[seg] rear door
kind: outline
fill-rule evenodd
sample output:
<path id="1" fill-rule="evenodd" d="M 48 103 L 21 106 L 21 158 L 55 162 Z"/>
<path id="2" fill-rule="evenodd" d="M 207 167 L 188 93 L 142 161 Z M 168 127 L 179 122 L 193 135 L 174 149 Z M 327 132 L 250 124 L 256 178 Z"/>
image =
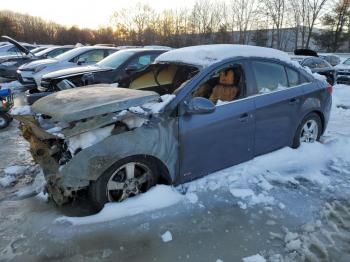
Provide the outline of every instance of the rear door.
<path id="1" fill-rule="evenodd" d="M 259 60 L 251 61 L 251 67 L 254 74 L 257 92 L 255 99 L 255 155 L 260 155 L 291 144 L 295 132 L 295 128 L 299 123 L 299 114 L 302 102 L 303 94 L 303 90 L 300 84 L 300 74 L 295 70 L 277 62 Z"/>

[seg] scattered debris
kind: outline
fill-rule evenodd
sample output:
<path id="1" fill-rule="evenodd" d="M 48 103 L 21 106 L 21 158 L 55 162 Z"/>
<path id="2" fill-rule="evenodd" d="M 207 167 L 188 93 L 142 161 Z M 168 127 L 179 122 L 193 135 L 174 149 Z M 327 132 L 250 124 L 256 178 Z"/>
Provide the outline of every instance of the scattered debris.
<path id="1" fill-rule="evenodd" d="M 161 237 L 163 242 L 169 242 L 173 240 L 173 239 L 172 235 L 170 231 L 166 231 Z"/>

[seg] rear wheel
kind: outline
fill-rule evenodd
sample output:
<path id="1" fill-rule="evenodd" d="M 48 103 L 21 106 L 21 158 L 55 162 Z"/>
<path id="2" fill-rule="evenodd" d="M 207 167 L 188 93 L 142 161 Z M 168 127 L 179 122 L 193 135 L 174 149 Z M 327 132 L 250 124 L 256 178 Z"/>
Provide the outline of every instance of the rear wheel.
<path id="1" fill-rule="evenodd" d="M 11 121 L 11 117 L 7 114 L 5 113 L 1 113 L 0 111 L 0 129 L 3 129 L 7 127 Z"/>
<path id="2" fill-rule="evenodd" d="M 292 147 L 295 148 L 299 147 L 301 143 L 312 143 L 316 141 L 319 141 L 322 131 L 322 123 L 320 117 L 315 113 L 311 113 L 304 118 L 300 126 L 299 126 L 297 130 L 294 138 Z"/>
<path id="3" fill-rule="evenodd" d="M 92 201 L 98 209 L 102 209 L 105 203 L 110 202 L 120 202 L 126 199 L 147 191 L 158 182 L 157 175 L 156 177 L 157 167 L 153 160 L 143 157 L 136 157 L 129 157 L 117 162 L 95 181 L 92 182 L 90 186 L 90 197 Z"/>

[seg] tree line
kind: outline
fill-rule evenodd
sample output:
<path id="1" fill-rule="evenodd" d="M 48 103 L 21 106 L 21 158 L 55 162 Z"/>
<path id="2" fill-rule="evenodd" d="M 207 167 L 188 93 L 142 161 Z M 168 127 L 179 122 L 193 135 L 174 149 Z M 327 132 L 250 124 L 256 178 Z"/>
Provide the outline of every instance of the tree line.
<path id="1" fill-rule="evenodd" d="M 7 11 L 0 11 L 0 33 L 12 36 L 22 41 L 43 43 L 72 44 L 76 43 L 91 44 L 103 43 L 121 45 L 164 45 L 176 47 L 199 44 L 226 43 L 251 44 L 273 47 L 284 50 L 292 43 L 294 48 L 309 48 L 315 46 L 319 49 L 334 51 L 347 47 L 347 51 L 350 50 L 350 32 L 349 28 L 350 8 L 350 0 L 224 0 L 220 1 L 208 0 L 197 0 L 191 8 L 172 9 L 157 11 L 148 4 L 139 3 L 129 8 L 125 8 L 115 11 L 111 17 L 109 26 L 96 29 L 81 29 L 74 26 L 68 28 L 53 22 L 47 22 L 40 18 Z"/>

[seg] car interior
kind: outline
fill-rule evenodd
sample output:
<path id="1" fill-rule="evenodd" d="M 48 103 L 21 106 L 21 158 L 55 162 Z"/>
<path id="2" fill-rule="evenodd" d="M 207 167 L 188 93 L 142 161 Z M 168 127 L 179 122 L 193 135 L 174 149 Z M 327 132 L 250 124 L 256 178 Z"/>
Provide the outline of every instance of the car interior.
<path id="1" fill-rule="evenodd" d="M 128 83 L 122 82 L 120 84 L 121 87 L 129 88 L 134 89 L 154 91 L 161 95 L 174 93 L 185 82 L 190 79 L 199 72 L 198 68 L 191 66 L 186 65 L 164 64 L 153 64 L 146 69 L 135 75 Z"/>
<path id="2" fill-rule="evenodd" d="M 192 95 L 195 97 L 202 97 L 206 98 L 210 100 L 214 103 L 218 105 L 224 102 L 230 102 L 242 98 L 244 95 L 244 78 L 243 71 L 240 65 L 235 65 L 224 69 L 222 69 L 212 75 L 210 79 L 200 85 L 199 88 L 194 91 Z"/>

